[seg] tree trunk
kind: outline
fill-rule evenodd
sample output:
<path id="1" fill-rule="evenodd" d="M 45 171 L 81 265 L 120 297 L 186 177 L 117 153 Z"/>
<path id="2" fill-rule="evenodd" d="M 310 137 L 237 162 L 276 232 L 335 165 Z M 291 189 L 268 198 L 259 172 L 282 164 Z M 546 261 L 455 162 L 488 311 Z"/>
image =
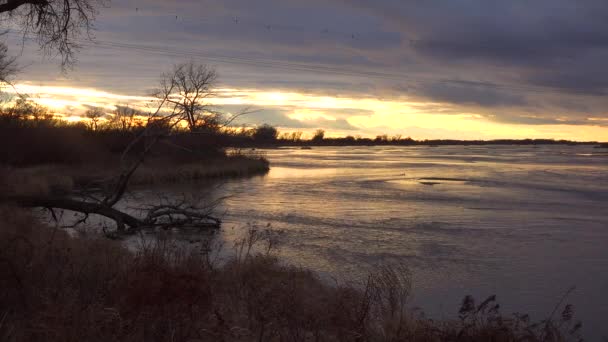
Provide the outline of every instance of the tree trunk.
<path id="1" fill-rule="evenodd" d="M 121 233 L 125 231 L 125 224 L 132 229 L 139 228 L 145 224 L 142 221 L 130 215 L 103 204 L 81 201 L 63 197 L 48 197 L 26 196 L 10 196 L 7 200 L 15 203 L 21 206 L 28 207 L 37 207 L 61 209 L 69 210 L 86 214 L 97 214 L 114 220 L 117 224 L 118 231 Z"/>

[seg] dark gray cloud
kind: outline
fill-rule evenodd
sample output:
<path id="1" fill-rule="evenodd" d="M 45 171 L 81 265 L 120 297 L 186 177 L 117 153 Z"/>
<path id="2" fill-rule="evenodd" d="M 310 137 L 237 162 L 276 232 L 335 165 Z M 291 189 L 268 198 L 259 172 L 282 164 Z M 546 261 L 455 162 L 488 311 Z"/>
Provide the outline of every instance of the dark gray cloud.
<path id="1" fill-rule="evenodd" d="M 608 50 L 608 2 L 597 0 L 584 1 L 558 0 L 543 0 L 531 2 L 517 1 L 453 1 L 381 0 L 372 2 L 361 0 L 335 0 L 366 12 L 386 19 L 409 40 L 409 47 L 417 55 L 451 65 L 468 65 L 467 71 L 472 74 L 479 70 L 491 77 L 490 73 L 500 74 L 499 68 L 505 68 L 521 75 L 522 80 L 534 85 L 551 87 L 558 91 L 603 93 L 606 89 L 606 76 L 602 64 Z"/>
<path id="2" fill-rule="evenodd" d="M 540 117 L 512 114 L 495 115 L 488 116 L 498 122 L 512 124 L 535 125 L 587 125 L 592 124 L 587 120 L 580 120 L 565 118 Z M 604 124 L 600 122 L 594 124 L 598 125 Z"/>
<path id="3" fill-rule="evenodd" d="M 235 122 L 238 124 L 253 125 L 268 124 L 288 129 L 301 129 L 324 128 L 345 131 L 356 130 L 357 128 L 348 123 L 346 118 L 351 115 L 368 115 L 372 112 L 350 109 L 336 110 L 331 113 L 336 117 L 335 121 L 324 118 L 319 118 L 312 120 L 307 120 L 303 121 L 291 118 L 288 116 L 297 108 L 289 107 L 247 107 L 247 110 L 253 112 L 240 118 Z M 222 106 L 224 110 L 236 113 L 243 111 L 245 107 L 237 105 Z"/>
<path id="4" fill-rule="evenodd" d="M 436 101 L 440 101 L 458 104 L 475 105 L 485 107 L 503 107 L 522 106 L 527 104 L 525 97 L 521 94 L 498 90 L 489 86 L 477 85 L 479 86 L 454 82 L 436 82 L 431 84 L 421 86 L 418 90 L 420 94 Z"/>
<path id="5" fill-rule="evenodd" d="M 583 95 L 608 96 L 608 70 L 602 66 L 608 58 L 608 54 L 604 53 L 598 53 L 591 59 L 580 59 L 576 66 L 551 69 L 539 69 L 529 72 L 526 80 L 531 84 L 545 87 L 566 93 Z"/>
<path id="6" fill-rule="evenodd" d="M 170 69 L 172 64 L 192 59 L 215 65 L 219 69 L 222 86 L 312 93 L 333 96 L 345 95 L 353 97 L 402 98 L 447 103 L 463 109 L 486 107 L 489 113 L 498 108 L 504 113 L 491 118 L 500 122 L 560 124 L 566 121 L 572 124 L 588 124 L 587 117 L 605 117 L 607 103 L 602 99 L 608 91 L 608 3 L 604 0 L 540 0 L 536 1 L 438 0 L 258 0 L 186 0 L 175 3 L 162 0 L 126 0 L 112 3 L 112 7 L 102 10 L 97 22 L 98 46 L 86 44 L 81 53 L 78 69 L 66 76 L 60 74 L 55 62 L 41 61 L 29 45 L 20 59 L 27 66 L 22 78 L 43 82 L 73 84 L 129 94 L 142 94 L 154 87 L 161 72 Z M 264 119 L 277 125 L 298 127 L 309 123 L 287 118 L 285 110 L 266 109 Z M 350 130 L 344 115 L 340 120 L 322 123 Z M 13 51 L 19 50 L 19 39 L 11 37 Z M 436 112 L 459 111 L 451 107 Z"/>

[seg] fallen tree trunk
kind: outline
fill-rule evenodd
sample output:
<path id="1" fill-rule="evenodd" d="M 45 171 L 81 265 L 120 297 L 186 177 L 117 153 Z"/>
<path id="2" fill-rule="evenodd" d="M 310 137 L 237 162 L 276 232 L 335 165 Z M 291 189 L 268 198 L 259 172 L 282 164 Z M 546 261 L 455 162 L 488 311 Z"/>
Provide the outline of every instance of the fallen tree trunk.
<path id="1" fill-rule="evenodd" d="M 87 216 L 81 222 L 85 221 L 89 214 L 96 214 L 113 220 L 116 224 L 118 234 L 123 234 L 146 228 L 160 228 L 165 229 L 188 226 L 199 228 L 221 228 L 221 220 L 207 213 L 199 211 L 192 207 L 183 204 L 163 205 L 162 204 L 149 209 L 149 214 L 143 219 L 138 218 L 107 205 L 103 202 L 90 202 L 67 197 L 39 196 L 28 196 L 12 195 L 1 200 L 14 203 L 20 206 L 33 208 L 38 207 L 42 208 L 68 210 L 81 213 Z"/>
<path id="2" fill-rule="evenodd" d="M 140 228 L 146 224 L 143 221 L 114 208 L 101 203 L 87 202 L 65 197 L 48 197 L 26 196 L 10 196 L 7 201 L 13 202 L 18 205 L 26 207 L 39 207 L 53 209 L 63 209 L 82 213 L 86 215 L 95 214 L 109 218 L 116 222 L 118 233 L 125 233 L 125 225 L 132 229 Z"/>
<path id="3" fill-rule="evenodd" d="M 202 209 L 183 201 L 175 203 L 168 202 L 142 209 L 149 213 L 144 217 L 138 218 L 113 207 L 124 198 L 131 178 L 153 146 L 170 132 L 176 125 L 183 121 L 183 112 L 174 107 L 173 112 L 168 115 L 159 116 L 160 111 L 170 99 L 176 83 L 165 85 L 165 92 L 155 113 L 150 116 L 146 127 L 125 149 L 121 157 L 122 166 L 120 174 L 115 178 L 100 182 L 100 189 L 94 189 L 89 185 L 67 194 L 33 195 L 20 195 L 13 192 L 8 194 L 0 192 L 0 202 L 10 202 L 20 206 L 33 208 L 37 207 L 49 209 L 57 221 L 54 209 L 73 211 L 85 215 L 82 219 L 78 220 L 73 226 L 86 222 L 90 214 L 99 215 L 114 221 L 119 235 L 147 228 L 158 228 L 167 229 L 177 227 L 212 228 L 220 228 L 221 220 L 211 215 L 212 205 Z M 144 140 L 144 149 L 133 161 L 129 162 L 129 153 L 134 147 L 136 143 Z"/>

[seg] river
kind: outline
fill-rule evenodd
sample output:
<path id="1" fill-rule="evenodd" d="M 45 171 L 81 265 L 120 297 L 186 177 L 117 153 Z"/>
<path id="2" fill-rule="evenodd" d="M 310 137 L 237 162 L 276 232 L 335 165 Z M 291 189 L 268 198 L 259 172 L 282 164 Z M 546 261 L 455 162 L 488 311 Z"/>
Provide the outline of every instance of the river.
<path id="1" fill-rule="evenodd" d="M 219 186 L 197 185 L 171 186 L 169 192 L 200 193 L 217 198 L 229 195 L 216 210 L 224 214 L 224 226 L 217 238 L 230 244 L 249 223 L 284 231 L 279 252 L 286 262 L 314 270 L 324 277 L 346 281 L 363 278 L 376 265 L 383 263 L 403 263 L 411 269 L 413 280 L 412 306 L 420 306 L 431 318 L 456 317 L 462 297 L 469 294 L 481 300 L 496 293 L 504 313 L 528 312 L 537 320 L 546 318 L 571 286 L 577 287 L 565 300 L 575 305 L 575 317 L 582 320 L 584 332 L 593 338 L 607 336 L 608 300 L 608 151 L 587 146 L 442 146 L 438 147 L 316 147 L 312 149 L 286 148 L 259 150 L 271 161 L 271 171 L 265 176 L 226 181 Z"/>

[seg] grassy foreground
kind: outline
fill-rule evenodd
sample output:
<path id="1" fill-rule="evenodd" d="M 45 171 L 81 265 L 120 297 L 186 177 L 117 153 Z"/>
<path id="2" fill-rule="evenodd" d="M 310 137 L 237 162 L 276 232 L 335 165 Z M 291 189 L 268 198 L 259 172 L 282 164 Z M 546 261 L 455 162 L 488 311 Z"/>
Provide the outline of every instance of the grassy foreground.
<path id="1" fill-rule="evenodd" d="M 265 249 L 273 240 L 264 231 L 251 230 L 235 248 L 234 257 L 219 266 L 208 252 L 188 253 L 173 249 L 162 240 L 134 254 L 107 239 L 71 238 L 63 231 L 41 225 L 19 208 L 1 207 L 0 215 L 0 340 L 5 341 L 558 341 L 575 340 L 580 326 L 573 323 L 571 307 L 567 306 L 545 321 L 533 324 L 526 315 L 502 316 L 493 297 L 477 305 L 470 296 L 464 300 L 457 317 L 449 321 L 435 321 L 425 318 L 420 312 L 409 310 L 407 300 L 410 288 L 407 272 L 400 268 L 381 267 L 358 285 L 326 285 L 311 272 L 282 264 Z"/>
<path id="2" fill-rule="evenodd" d="M 169 164 L 161 159 L 147 161 L 140 165 L 130 180 L 129 185 L 152 185 L 178 183 L 210 179 L 218 179 L 238 177 L 246 177 L 266 174 L 269 170 L 269 162 L 261 156 L 247 155 L 229 155 L 201 161 L 195 161 L 173 164 Z M 13 185 L 18 184 L 21 189 L 27 188 L 35 184 L 46 184 L 51 187 L 60 187 L 56 190 L 68 191 L 73 187 L 80 187 L 116 177 L 120 171 L 120 164 L 109 162 L 105 164 L 98 164 L 94 163 L 73 165 L 49 164 L 24 167 L 0 166 L 0 174 L 6 181 L 0 182 L 0 187 L 8 183 Z"/>
<path id="3" fill-rule="evenodd" d="M 134 127 L 128 131 L 112 127 L 95 131 L 83 124 L 70 125 L 53 119 L 28 119 L 4 113 L 0 107 L 0 177 L 4 174 L 19 174 L 21 178 L 27 177 L 48 183 L 49 179 L 64 183 L 71 182 L 76 187 L 86 185 L 118 176 L 125 167 L 129 167 L 143 154 L 145 158 L 131 179 L 130 184 L 144 185 L 183 182 L 203 179 L 237 177 L 265 174 L 269 169 L 269 164 L 262 154 L 252 151 L 237 150 L 227 153 L 219 132 L 205 132 L 209 134 L 192 134 L 180 131 L 170 132 L 154 143 L 149 143 L 150 138 L 145 135 L 145 127 Z"/>

